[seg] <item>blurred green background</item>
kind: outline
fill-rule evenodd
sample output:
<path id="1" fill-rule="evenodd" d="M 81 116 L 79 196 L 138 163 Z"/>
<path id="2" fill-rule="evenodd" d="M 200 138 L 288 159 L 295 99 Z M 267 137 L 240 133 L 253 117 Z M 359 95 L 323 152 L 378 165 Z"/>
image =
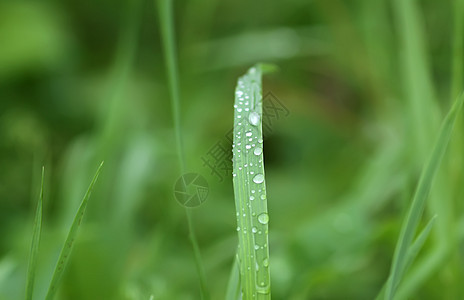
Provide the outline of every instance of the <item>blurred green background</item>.
<path id="1" fill-rule="evenodd" d="M 374 299 L 387 277 L 400 227 L 422 167 L 434 141 L 441 120 L 463 85 L 462 75 L 463 1 L 420 0 L 204 1 L 174 1 L 176 43 L 180 71 L 182 130 L 188 171 L 202 174 L 209 183 L 208 200 L 191 211 L 212 299 L 223 299 L 237 244 L 234 201 L 231 172 L 216 174 L 202 160 L 210 158 L 209 152 L 219 141 L 228 151 L 232 148 L 226 137 L 233 124 L 233 96 L 237 78 L 258 61 L 274 63 L 281 70 L 264 78 L 264 94 L 271 92 L 289 112 L 273 119 L 264 143 L 265 163 L 269 206 L 272 291 L 273 299 Z M 41 167 L 45 165 L 44 223 L 35 299 L 43 299 L 62 244 L 73 217 L 100 160 L 106 163 L 91 199 L 57 299 L 149 299 L 199 299 L 199 287 L 184 208 L 174 200 L 173 187 L 179 175 L 171 108 L 159 27 L 159 15 L 154 1 L 52 1 L 2 0 L 0 10 L 0 300 L 23 299 L 35 207 L 38 199 Z M 398 299 L 464 299 L 462 184 L 464 128 L 460 120 L 427 204 L 424 222 L 438 214 L 432 235 L 399 289 Z"/>

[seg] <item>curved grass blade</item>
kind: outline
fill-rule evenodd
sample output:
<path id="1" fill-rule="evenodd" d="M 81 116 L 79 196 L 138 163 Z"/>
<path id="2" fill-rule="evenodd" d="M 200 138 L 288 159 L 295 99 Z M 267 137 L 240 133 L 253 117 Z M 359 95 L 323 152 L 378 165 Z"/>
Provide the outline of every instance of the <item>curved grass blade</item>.
<path id="1" fill-rule="evenodd" d="M 408 250 L 406 258 L 405 268 L 403 273 L 400 278 L 401 279 L 404 274 L 409 268 L 412 264 L 425 243 L 428 237 L 435 222 L 436 215 L 430 219 L 430 220 L 418 236 L 414 242 Z M 381 290 L 378 295 L 375 299 L 379 300 L 385 297 L 385 291 L 388 284 L 384 284 Z M 390 280 L 390 276 L 388 280 Z"/>
<path id="2" fill-rule="evenodd" d="M 414 261 L 425 243 L 428 237 L 435 222 L 437 216 L 436 215 L 432 217 L 424 228 L 420 233 L 414 242 L 407 251 L 404 273 L 400 275 L 403 276 L 406 271 L 407 271 Z"/>
<path id="3" fill-rule="evenodd" d="M 391 280 L 388 281 L 384 299 L 392 300 L 406 266 L 408 249 L 409 249 L 416 231 L 435 175 L 439 167 L 450 139 L 457 116 L 461 110 L 464 97 L 462 93 L 455 102 L 443 122 L 436 142 L 430 157 L 425 167 L 422 172 L 407 216 L 402 226 L 398 242 L 396 246 L 390 273 Z"/>
<path id="4" fill-rule="evenodd" d="M 235 95 L 234 135 L 233 154 L 234 159 L 233 170 L 233 180 L 237 218 L 239 242 L 238 257 L 239 261 L 242 295 L 243 299 L 270 299 L 270 277 L 269 262 L 268 229 L 269 215 L 268 217 L 263 157 L 262 110 L 262 90 L 261 83 L 262 71 L 260 65 L 249 69 L 247 73 L 238 80 Z"/>
<path id="5" fill-rule="evenodd" d="M 41 187 L 39 196 L 39 200 L 37 205 L 34 224 L 33 235 L 31 246 L 27 277 L 26 289 L 25 300 L 31 300 L 32 298 L 35 279 L 37 265 L 38 253 L 41 235 L 42 221 L 43 196 L 44 178 L 44 167 L 42 167 L 42 172 Z"/>
<path id="6" fill-rule="evenodd" d="M 88 189 L 83 199 L 75 216 L 65 242 L 62 249 L 56 266 L 51 281 L 45 300 L 51 300 L 53 299 L 64 272 L 64 270 L 68 262 L 74 243 L 76 237 L 83 217 L 85 212 L 86 207 L 95 183 L 97 180 L 103 165 L 103 161 L 98 168 Z"/>
<path id="7" fill-rule="evenodd" d="M 158 8 L 160 21 L 160 30 L 165 59 L 172 109 L 176 142 L 177 154 L 180 166 L 181 173 L 185 174 L 186 167 L 181 127 L 180 106 L 180 99 L 179 74 L 176 54 L 173 9 L 173 0 L 156 0 Z M 188 223 L 189 236 L 192 246 L 200 285 L 201 299 L 210 299 L 209 292 L 207 285 L 206 277 L 202 262 L 200 249 L 195 232 L 192 213 L 188 208 L 185 208 L 186 215 Z"/>
<path id="8" fill-rule="evenodd" d="M 182 134 L 181 133 L 180 102 L 180 98 L 179 77 L 177 60 L 176 55 L 175 39 L 172 0 L 156 0 L 158 7 L 159 13 L 162 42 L 165 58 L 166 68 L 171 99 L 172 110 L 174 122 L 177 153 L 182 172 L 185 172 L 185 165 Z"/>

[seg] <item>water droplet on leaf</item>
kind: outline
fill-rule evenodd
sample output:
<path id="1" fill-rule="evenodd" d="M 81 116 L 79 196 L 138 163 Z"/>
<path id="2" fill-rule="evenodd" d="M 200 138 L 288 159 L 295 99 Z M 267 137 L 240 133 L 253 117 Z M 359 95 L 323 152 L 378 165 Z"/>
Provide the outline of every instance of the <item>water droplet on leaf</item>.
<path id="1" fill-rule="evenodd" d="M 260 117 L 258 113 L 254 112 L 251 112 L 249 115 L 249 121 L 251 125 L 256 126 L 258 125 L 260 121 Z"/>
<path id="2" fill-rule="evenodd" d="M 262 174 L 258 174 L 254 176 L 253 181 L 253 182 L 258 184 L 263 183 L 264 179 L 264 175 Z"/>
<path id="3" fill-rule="evenodd" d="M 262 224 L 267 224 L 269 221 L 269 217 L 267 213 L 263 213 L 258 216 L 258 221 Z"/>

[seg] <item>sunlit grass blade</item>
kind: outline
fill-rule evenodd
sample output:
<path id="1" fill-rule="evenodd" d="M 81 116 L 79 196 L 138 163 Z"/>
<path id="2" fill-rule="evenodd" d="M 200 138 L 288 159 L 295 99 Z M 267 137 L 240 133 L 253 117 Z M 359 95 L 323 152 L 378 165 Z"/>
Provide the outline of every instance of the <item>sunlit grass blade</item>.
<path id="1" fill-rule="evenodd" d="M 234 157 L 233 172 L 233 179 L 239 241 L 238 257 L 240 269 L 241 288 L 243 299 L 270 299 L 270 277 L 269 262 L 268 229 L 269 215 L 268 217 L 266 190 L 264 171 L 263 151 L 262 114 L 262 86 L 261 82 L 262 72 L 260 65 L 249 69 L 247 73 L 238 80 L 235 95 L 234 135 L 233 152 Z"/>
<path id="2" fill-rule="evenodd" d="M 231 271 L 227 287 L 226 292 L 225 300 L 238 300 L 240 295 L 240 279 L 239 266 L 238 259 L 237 256 L 234 260 Z"/>
<path id="3" fill-rule="evenodd" d="M 50 285 L 45 300 L 52 300 L 54 297 L 64 272 L 64 270 L 69 260 L 72 249 L 74 245 L 74 242 L 77 236 L 79 227 L 80 227 L 90 195 L 101 171 L 103 165 L 103 161 L 97 170 L 81 203 L 75 216 L 72 224 L 67 236 L 66 240 L 60 253 L 60 255 L 54 271 Z"/>
<path id="4" fill-rule="evenodd" d="M 392 299 L 399 284 L 401 277 L 406 267 L 407 257 L 407 253 L 415 234 L 435 175 L 439 167 L 450 139 L 455 122 L 462 105 L 464 97 L 462 93 L 457 99 L 443 122 L 436 142 L 430 157 L 421 174 L 409 211 L 401 229 L 400 234 L 394 255 L 388 283 L 385 295 L 385 299 Z"/>
<path id="5" fill-rule="evenodd" d="M 37 205 L 34 223 L 33 236 L 31 246 L 29 262 L 27 277 L 26 290 L 25 299 L 28 300 L 32 299 L 37 264 L 38 256 L 37 258 L 40 241 L 42 224 L 43 193 L 44 181 L 44 166 L 42 169 L 41 185 L 38 204 Z"/>

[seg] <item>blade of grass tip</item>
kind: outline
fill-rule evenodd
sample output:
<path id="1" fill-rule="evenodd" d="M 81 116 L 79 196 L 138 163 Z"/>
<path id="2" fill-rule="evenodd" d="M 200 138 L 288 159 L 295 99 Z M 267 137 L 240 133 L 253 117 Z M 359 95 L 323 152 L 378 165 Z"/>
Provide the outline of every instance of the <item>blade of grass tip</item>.
<path id="1" fill-rule="evenodd" d="M 27 277 L 26 289 L 25 300 L 31 300 L 32 298 L 35 279 L 37 264 L 37 258 L 40 241 L 41 236 L 42 220 L 43 197 L 44 177 L 44 167 L 42 167 L 42 174 L 41 185 L 38 204 L 37 205 L 34 224 L 33 235 L 31 246 Z"/>
<path id="2" fill-rule="evenodd" d="M 60 253 L 60 255 L 53 274 L 45 300 L 51 300 L 53 299 L 64 272 L 64 270 L 68 262 L 74 243 L 76 237 L 84 215 L 87 204 L 94 186 L 97 180 L 103 165 L 103 161 L 98 168 L 79 207 L 69 231 L 65 242 Z"/>
<path id="3" fill-rule="evenodd" d="M 414 242 L 408 250 L 406 257 L 405 269 L 399 280 L 399 282 L 412 264 L 425 243 L 429 235 L 434 224 L 436 219 L 436 215 L 432 217 L 424 228 L 420 233 Z M 378 300 L 385 298 L 385 292 L 387 284 L 384 284 L 381 289 L 379 293 L 375 299 Z M 391 280 L 389 278 L 387 281 Z"/>
<path id="4" fill-rule="evenodd" d="M 184 174 L 186 169 L 184 157 L 182 136 L 181 131 L 180 104 L 180 94 L 178 68 L 176 54 L 174 27 L 173 16 L 172 0 L 156 0 L 158 7 L 160 22 L 162 42 L 164 49 L 165 60 L 170 94 L 171 98 L 172 109 L 174 124 L 176 143 L 177 154 L 182 174 Z M 189 237 L 193 249 L 197 271 L 199 277 L 201 297 L 203 299 L 210 299 L 209 292 L 206 281 L 206 277 L 202 262 L 200 250 L 196 237 L 191 212 L 188 208 L 185 208 L 188 223 Z"/>
<path id="5" fill-rule="evenodd" d="M 421 174 L 407 217 L 403 223 L 395 250 L 393 261 L 390 273 L 391 280 L 388 282 L 386 291 L 385 298 L 389 300 L 393 298 L 401 276 L 406 266 L 406 262 L 407 252 L 411 244 L 422 214 L 425 204 L 428 195 L 435 175 L 439 167 L 450 139 L 456 119 L 462 107 L 464 94 L 461 94 L 455 102 L 443 122 L 432 152 L 426 165 Z"/>
<path id="6" fill-rule="evenodd" d="M 236 256 L 233 262 L 233 263 L 228 283 L 227 287 L 226 292 L 225 300 L 238 300 L 240 296 L 240 281 L 239 264 L 237 256 Z"/>
<path id="7" fill-rule="evenodd" d="M 241 287 L 243 299 L 270 299 L 271 295 L 270 282 L 268 236 L 268 227 L 269 217 L 267 209 L 267 201 L 265 183 L 263 156 L 262 111 L 262 89 L 261 85 L 262 69 L 257 66 L 249 69 L 247 73 L 238 80 L 235 94 L 233 160 L 233 180 L 239 240 L 238 258 L 239 260 Z"/>

